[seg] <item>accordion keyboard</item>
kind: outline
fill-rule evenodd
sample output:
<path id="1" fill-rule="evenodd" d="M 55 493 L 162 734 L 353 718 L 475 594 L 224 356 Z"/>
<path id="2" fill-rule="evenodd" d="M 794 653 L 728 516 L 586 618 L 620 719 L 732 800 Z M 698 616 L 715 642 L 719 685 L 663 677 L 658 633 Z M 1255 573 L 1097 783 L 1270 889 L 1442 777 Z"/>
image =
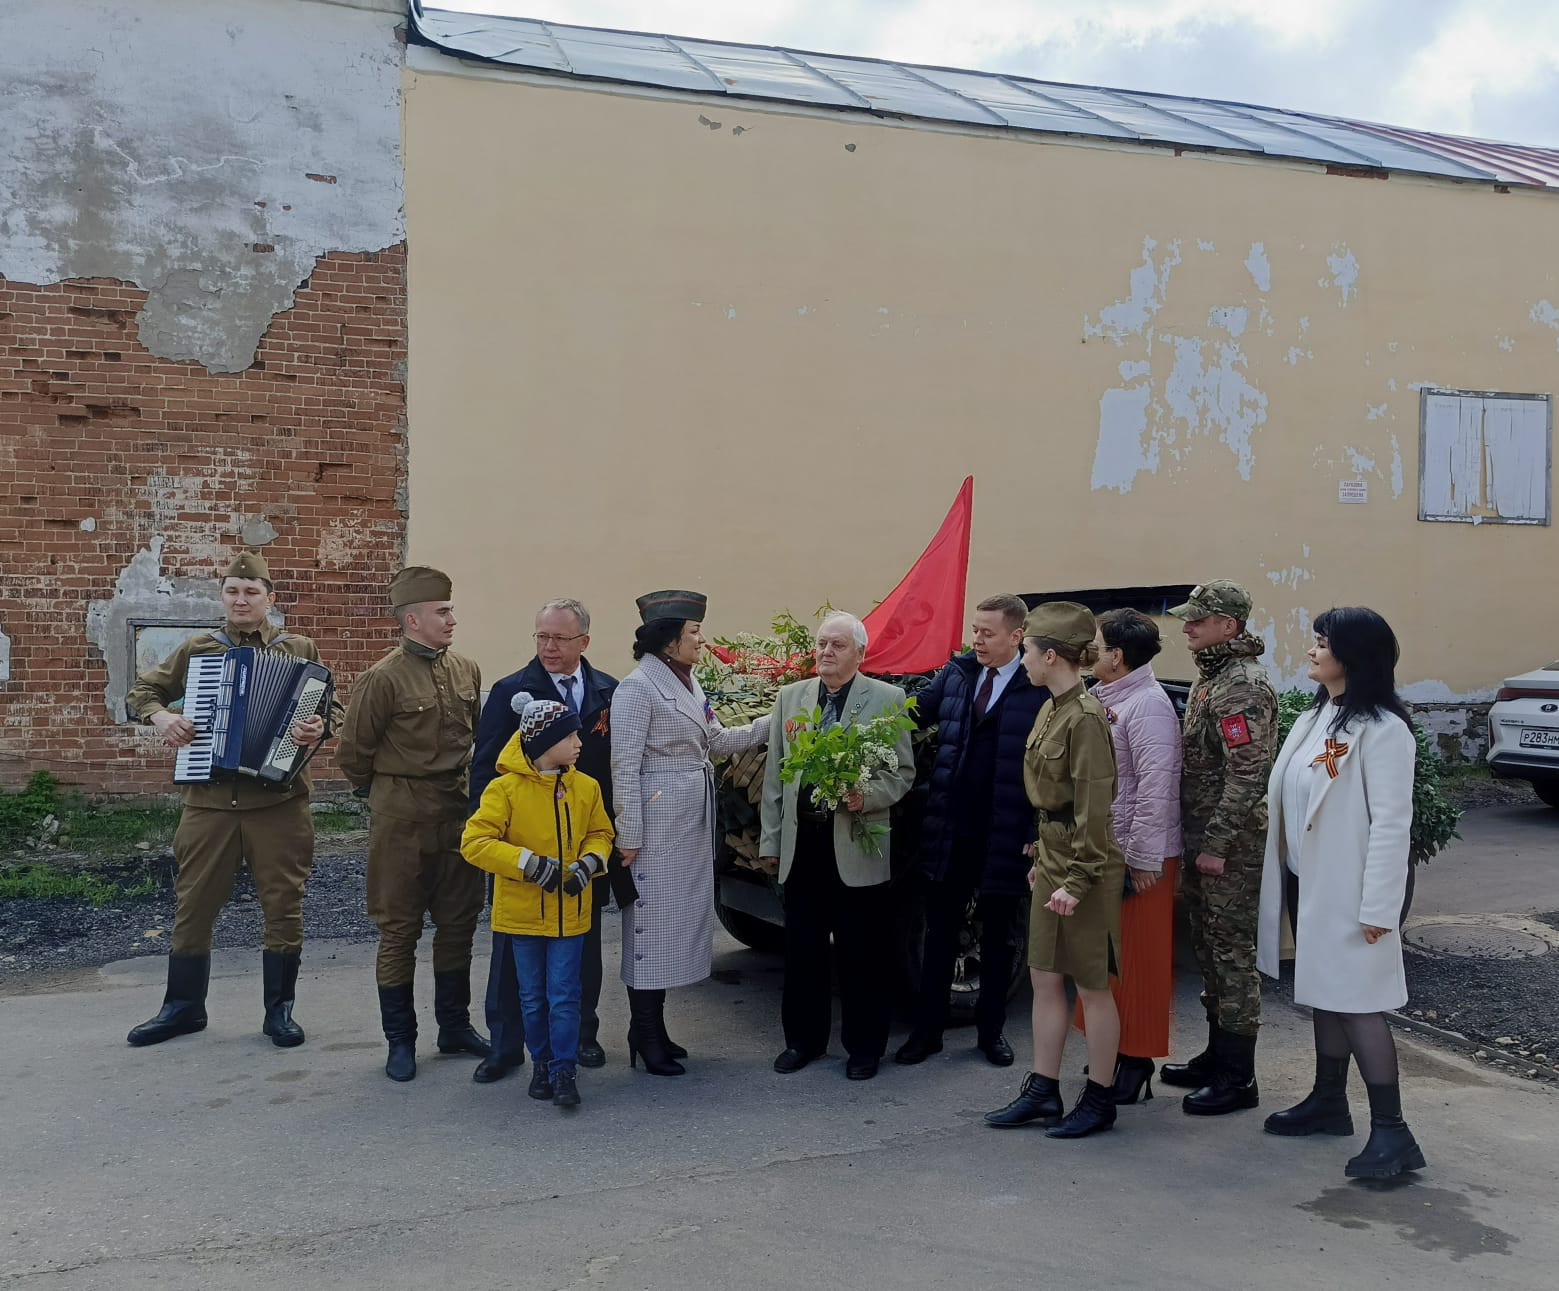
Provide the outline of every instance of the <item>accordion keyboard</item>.
<path id="1" fill-rule="evenodd" d="M 178 749 L 175 760 L 174 782 L 178 784 L 205 783 L 211 780 L 216 734 L 215 712 L 220 699 L 224 676 L 224 654 L 192 656 L 186 680 L 182 714 L 196 727 L 197 735 L 193 742 Z"/>

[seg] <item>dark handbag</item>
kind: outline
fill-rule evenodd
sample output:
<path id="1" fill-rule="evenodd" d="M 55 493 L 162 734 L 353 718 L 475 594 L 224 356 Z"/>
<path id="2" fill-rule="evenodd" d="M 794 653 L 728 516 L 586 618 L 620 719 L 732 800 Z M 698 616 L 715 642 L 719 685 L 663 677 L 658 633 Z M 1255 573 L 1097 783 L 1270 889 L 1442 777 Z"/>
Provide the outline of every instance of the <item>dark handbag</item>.
<path id="1" fill-rule="evenodd" d="M 615 849 L 608 862 L 606 877 L 613 897 L 620 909 L 626 909 L 638 902 L 639 894 L 629 866 L 624 865 Z"/>

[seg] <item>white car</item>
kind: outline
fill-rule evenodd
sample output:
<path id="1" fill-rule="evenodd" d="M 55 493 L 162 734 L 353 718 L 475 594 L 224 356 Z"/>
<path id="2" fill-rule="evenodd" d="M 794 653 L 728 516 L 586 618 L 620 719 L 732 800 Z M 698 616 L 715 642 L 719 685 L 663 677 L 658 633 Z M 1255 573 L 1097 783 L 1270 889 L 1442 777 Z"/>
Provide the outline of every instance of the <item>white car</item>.
<path id="1" fill-rule="evenodd" d="M 1559 807 L 1559 660 L 1540 669 L 1504 680 L 1490 713 L 1490 751 L 1487 759 L 1496 778 L 1528 779 L 1538 796 L 1550 806 Z"/>

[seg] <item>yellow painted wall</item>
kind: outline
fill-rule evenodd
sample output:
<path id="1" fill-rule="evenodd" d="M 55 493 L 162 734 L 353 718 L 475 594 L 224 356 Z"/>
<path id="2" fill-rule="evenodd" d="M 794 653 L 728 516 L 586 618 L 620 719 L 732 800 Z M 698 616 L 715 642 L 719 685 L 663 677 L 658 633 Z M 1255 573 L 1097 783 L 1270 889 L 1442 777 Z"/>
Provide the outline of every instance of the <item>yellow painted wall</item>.
<path id="1" fill-rule="evenodd" d="M 1418 522 L 1419 385 L 1548 394 L 1559 384 L 1559 335 L 1538 304 L 1559 299 L 1559 196 L 1423 180 L 1330 177 L 1316 168 L 902 125 L 415 68 L 406 71 L 405 150 L 410 267 L 410 555 L 454 574 L 465 647 L 492 678 L 524 661 L 535 603 L 577 594 L 596 614 L 594 659 L 610 669 L 627 666 L 636 593 L 668 585 L 706 591 L 715 633 L 761 628 L 779 607 L 806 613 L 825 599 L 862 613 L 892 588 L 935 529 L 965 473 L 977 478 L 970 595 L 1238 578 L 1252 588 L 1280 677 L 1301 677 L 1310 616 L 1334 603 L 1372 605 L 1392 620 L 1405 644 L 1401 678 L 1419 699 L 1475 694 L 1559 654 L 1555 528 Z M 1119 439 L 1100 456 L 1101 400 L 1109 416 L 1137 401 L 1158 463 L 1134 472 Z M 1368 504 L 1339 505 L 1339 481 L 1367 479 Z M 1186 675 L 1178 648 L 1160 673 Z"/>

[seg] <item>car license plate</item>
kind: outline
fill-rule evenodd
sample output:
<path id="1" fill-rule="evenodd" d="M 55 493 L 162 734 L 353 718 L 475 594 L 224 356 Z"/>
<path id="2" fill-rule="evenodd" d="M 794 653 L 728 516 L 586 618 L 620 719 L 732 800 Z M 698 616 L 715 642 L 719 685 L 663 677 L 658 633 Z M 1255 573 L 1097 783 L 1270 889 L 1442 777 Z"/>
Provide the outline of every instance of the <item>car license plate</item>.
<path id="1" fill-rule="evenodd" d="M 1519 743 L 1520 747 L 1559 748 L 1559 729 L 1525 729 L 1520 732 Z"/>

